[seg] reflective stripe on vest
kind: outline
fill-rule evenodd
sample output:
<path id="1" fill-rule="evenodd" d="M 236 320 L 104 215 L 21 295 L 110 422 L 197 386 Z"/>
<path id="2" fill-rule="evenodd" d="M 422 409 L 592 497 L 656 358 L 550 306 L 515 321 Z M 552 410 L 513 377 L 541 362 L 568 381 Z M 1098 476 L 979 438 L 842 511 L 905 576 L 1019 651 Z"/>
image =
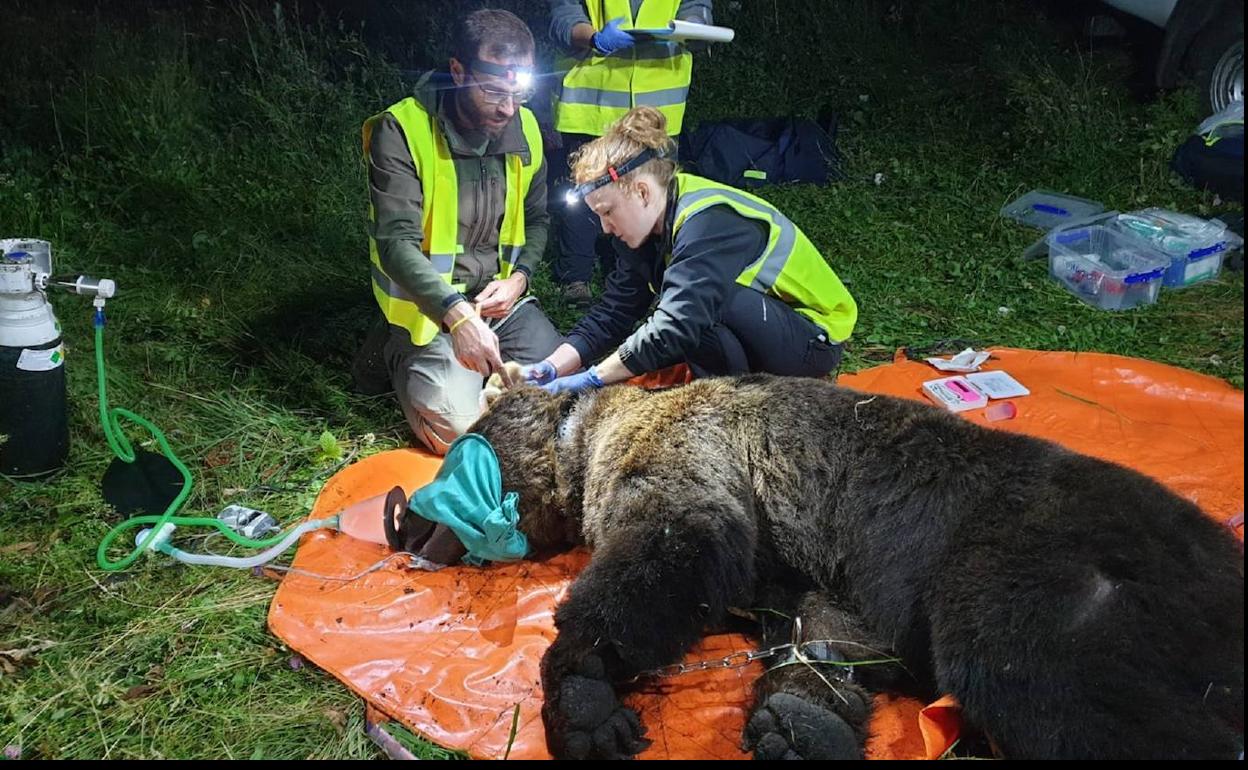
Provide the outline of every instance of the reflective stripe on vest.
<path id="1" fill-rule="evenodd" d="M 692 57 L 680 43 L 647 40 L 607 57 L 598 56 L 592 51 L 581 58 L 562 58 L 559 64 L 566 72 L 561 86 L 554 94 L 555 128 L 562 132 L 599 136 L 633 106 L 651 105 L 665 114 L 669 135 L 675 136 L 681 131 L 692 70 Z M 680 0 L 642 0 L 636 19 L 632 16 L 630 0 L 588 0 L 586 5 L 591 25 L 600 31 L 610 19 L 623 18 L 622 29 L 650 29 L 666 27 L 674 19 Z"/>
<path id="2" fill-rule="evenodd" d="M 409 97 L 366 121 L 362 130 L 365 162 L 368 156 L 373 127 L 383 114 L 391 114 L 402 128 L 422 186 L 423 212 L 421 251 L 428 256 L 434 268 L 448 285 L 452 284 L 456 255 L 463 250 L 458 241 L 458 183 L 449 147 L 437 123 L 416 99 Z M 530 156 L 527 164 L 519 154 L 507 154 L 504 159 L 506 182 L 503 216 L 499 233 L 499 278 L 507 278 L 511 273 L 525 241 L 524 203 L 534 174 L 543 162 L 541 136 L 535 117 L 525 107 L 518 111 Z M 369 237 L 373 294 L 388 322 L 409 330 L 413 344 L 426 345 L 440 332 L 439 319 L 427 318 L 408 294 L 384 272 L 375 240 Z M 370 203 L 369 212 L 370 221 L 375 221 L 375 213 Z"/>
<path id="3" fill-rule="evenodd" d="M 673 222 L 673 238 L 689 217 L 713 205 L 725 204 L 743 216 L 768 224 L 768 239 L 761 255 L 736 278 L 738 283 L 760 292 L 772 294 L 825 330 L 831 341 L 842 342 L 851 335 L 857 316 L 856 304 L 839 278 L 815 247 L 796 225 L 771 204 L 753 195 L 694 175 L 677 174 L 677 191 L 676 210 Z M 664 256 L 670 264 L 671 253 Z"/>

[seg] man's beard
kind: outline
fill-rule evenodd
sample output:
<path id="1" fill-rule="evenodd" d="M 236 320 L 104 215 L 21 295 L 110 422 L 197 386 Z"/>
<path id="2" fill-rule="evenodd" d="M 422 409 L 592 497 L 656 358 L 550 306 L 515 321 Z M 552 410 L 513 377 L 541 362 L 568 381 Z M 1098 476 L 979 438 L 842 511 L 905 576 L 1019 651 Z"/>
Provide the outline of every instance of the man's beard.
<path id="1" fill-rule="evenodd" d="M 491 140 L 498 139 L 506 128 L 506 122 L 496 127 L 488 124 L 495 118 L 493 112 L 483 108 L 465 92 L 459 92 L 456 99 L 456 109 L 463 124 L 461 128 L 465 133 L 482 135 Z"/>

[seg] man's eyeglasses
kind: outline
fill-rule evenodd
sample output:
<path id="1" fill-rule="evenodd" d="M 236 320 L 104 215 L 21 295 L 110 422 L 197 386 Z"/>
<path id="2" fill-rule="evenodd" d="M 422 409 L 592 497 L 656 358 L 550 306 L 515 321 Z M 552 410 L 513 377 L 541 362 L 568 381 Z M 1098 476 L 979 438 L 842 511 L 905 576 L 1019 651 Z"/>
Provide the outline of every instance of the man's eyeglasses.
<path id="1" fill-rule="evenodd" d="M 534 94 L 534 90 L 531 86 L 514 91 L 496 88 L 486 84 L 473 74 L 468 74 L 481 93 L 483 100 L 492 105 L 500 105 L 510 100 L 516 105 L 523 105 L 530 101 Z"/>
<path id="2" fill-rule="evenodd" d="M 477 59 L 468 64 L 469 74 L 475 84 L 482 93 L 484 100 L 493 105 L 500 105 L 510 99 L 516 106 L 527 103 L 533 96 L 535 91 L 534 77 L 531 69 L 498 64 Z M 501 79 L 507 83 L 516 86 L 515 90 L 499 88 L 482 82 L 471 70 L 476 70 Z"/>

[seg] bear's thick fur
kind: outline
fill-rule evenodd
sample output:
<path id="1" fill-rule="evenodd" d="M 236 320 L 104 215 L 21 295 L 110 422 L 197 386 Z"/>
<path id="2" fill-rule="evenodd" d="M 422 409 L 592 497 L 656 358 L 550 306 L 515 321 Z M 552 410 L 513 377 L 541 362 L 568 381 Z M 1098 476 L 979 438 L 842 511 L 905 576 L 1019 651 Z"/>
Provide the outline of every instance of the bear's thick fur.
<path id="1" fill-rule="evenodd" d="M 765 643 L 787 640 L 792 617 L 802 617 L 802 639 L 832 641 L 806 647 L 815 663 L 774 667 L 759 680 L 758 697 L 742 740 L 759 759 L 860 757 L 874 691 L 903 688 L 952 693 L 1001 755 L 1014 758 L 1234 758 L 1242 749 L 1244 693 L 1244 592 L 1242 548 L 1232 534 L 1155 481 L 1137 472 L 1033 438 L 984 428 L 921 403 L 853 391 L 822 380 L 755 376 L 706 380 L 660 392 L 614 386 L 577 398 L 522 386 L 495 399 L 473 429 L 493 443 L 506 489 L 520 492 L 521 526 L 538 552 L 587 543 L 593 558 L 556 612 L 557 637 L 541 663 L 548 748 L 558 757 L 625 757 L 646 746 L 636 715 L 619 702 L 615 688 L 638 674 L 677 661 L 706 630 L 724 623 L 731 607 L 782 620 L 764 624 Z"/>

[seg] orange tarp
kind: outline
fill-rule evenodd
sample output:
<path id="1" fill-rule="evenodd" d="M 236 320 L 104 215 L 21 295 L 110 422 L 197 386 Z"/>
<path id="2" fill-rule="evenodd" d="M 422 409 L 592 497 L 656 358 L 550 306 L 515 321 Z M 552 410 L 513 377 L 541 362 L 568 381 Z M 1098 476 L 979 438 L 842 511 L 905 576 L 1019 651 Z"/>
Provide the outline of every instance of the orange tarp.
<path id="1" fill-rule="evenodd" d="M 381 711 L 434 742 L 482 758 L 500 758 L 506 753 L 513 714 L 519 706 L 518 729 L 509 757 L 547 758 L 540 716 L 539 662 L 553 635 L 552 611 L 589 556 L 580 550 L 548 560 L 475 569 L 461 566 L 434 573 L 405 570 L 398 560 L 358 580 L 337 583 L 292 573 L 281 582 L 270 609 L 269 627 L 293 649 L 338 678 Z M 1051 439 L 1073 449 L 1129 466 L 1153 476 L 1222 522 L 1244 510 L 1243 393 L 1217 379 L 1141 360 L 1100 354 L 1051 353 L 1001 349 L 983 368 L 1006 370 L 1032 392 L 1015 400 L 1018 417 L 992 426 Z M 740 758 L 738 742 L 760 663 L 744 669 L 711 671 L 658 681 L 629 700 L 641 713 L 653 743 L 642 758 Z M 926 708 L 911 700 L 880 697 L 867 754 L 873 758 L 939 757 L 957 735 L 956 704 L 946 698 Z M 436 474 L 438 459 L 412 449 L 377 454 L 340 471 L 325 485 L 314 507 L 313 518 L 332 515 L 352 503 L 402 485 L 409 494 Z M 294 566 L 321 574 L 356 575 L 385 556 L 387 548 L 323 530 L 304 537 Z M 920 382 L 945 376 L 928 365 L 899 358 L 896 362 L 839 378 L 841 384 L 866 391 L 922 400 Z M 738 634 L 708 637 L 686 660 L 714 659 L 755 646 Z M 983 412 L 970 412 L 966 418 L 984 424 Z"/>

